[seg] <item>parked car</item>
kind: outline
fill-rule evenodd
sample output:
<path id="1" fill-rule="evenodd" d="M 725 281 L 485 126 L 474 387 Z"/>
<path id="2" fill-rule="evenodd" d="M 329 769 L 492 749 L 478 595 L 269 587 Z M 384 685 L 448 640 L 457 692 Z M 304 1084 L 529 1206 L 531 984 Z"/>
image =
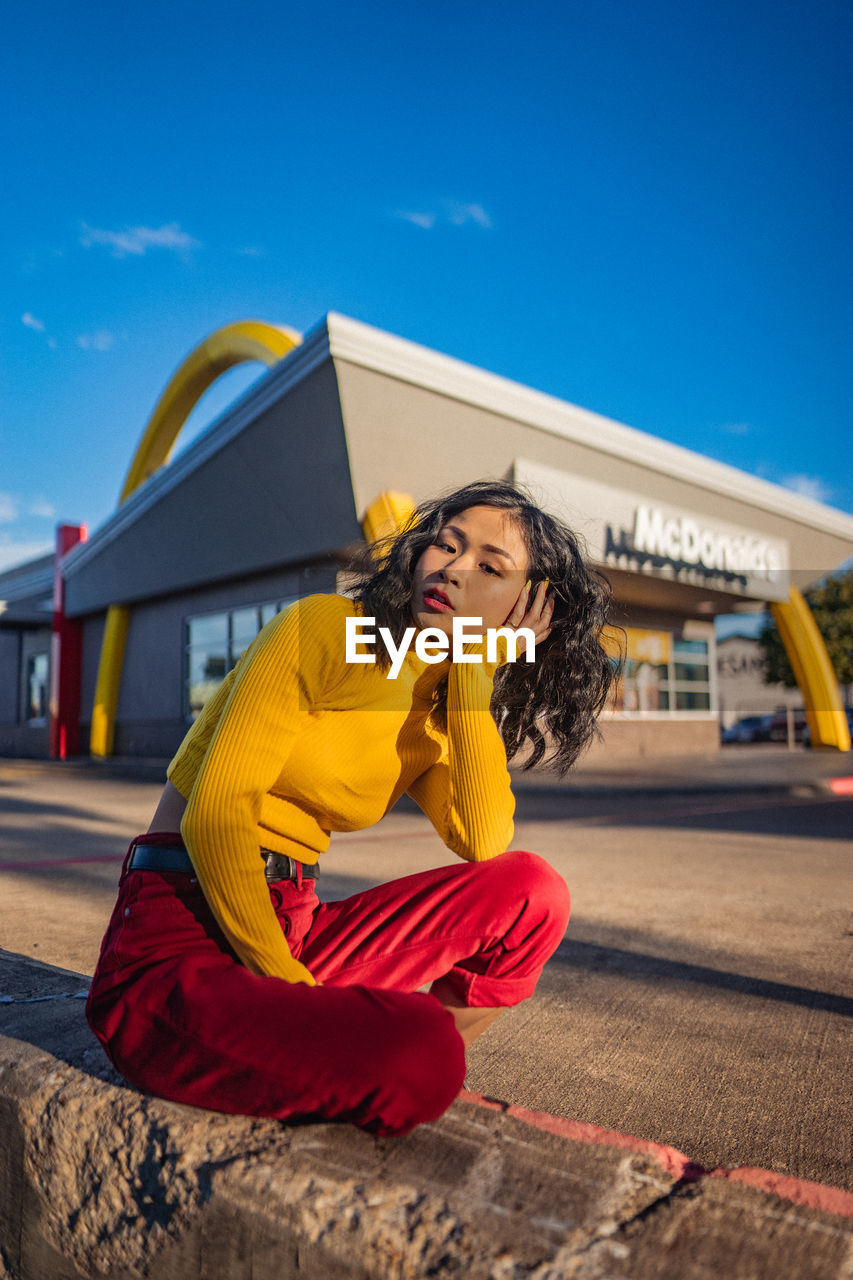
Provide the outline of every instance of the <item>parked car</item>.
<path id="1" fill-rule="evenodd" d="M 721 733 L 721 743 L 750 743 L 768 741 L 772 715 L 753 715 L 742 718 Z"/>
<path id="2" fill-rule="evenodd" d="M 853 707 L 846 707 L 845 713 L 849 731 L 853 739 Z M 810 728 L 807 724 L 804 730 L 802 739 L 804 747 L 811 747 L 811 735 Z"/>
<path id="3" fill-rule="evenodd" d="M 770 718 L 769 732 L 768 736 L 770 741 L 777 742 L 787 742 L 789 737 L 788 718 L 788 711 L 783 708 L 777 710 Z M 793 712 L 793 724 L 794 740 L 801 743 L 807 726 L 807 722 L 804 709 L 796 708 Z"/>

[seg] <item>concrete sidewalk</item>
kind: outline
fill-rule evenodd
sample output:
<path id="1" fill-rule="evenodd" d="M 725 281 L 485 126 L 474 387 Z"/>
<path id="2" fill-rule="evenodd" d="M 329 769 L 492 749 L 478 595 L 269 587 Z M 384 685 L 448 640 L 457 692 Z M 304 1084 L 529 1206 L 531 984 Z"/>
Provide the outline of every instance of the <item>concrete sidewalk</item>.
<path id="1" fill-rule="evenodd" d="M 12 1280 L 74 1280 L 108 1274 L 111 1280 L 187 1280 L 336 1280 L 411 1280 L 425 1276 L 490 1280 L 650 1280 L 657 1277 L 832 1280 L 848 1275 L 853 1257 L 853 1195 L 752 1170 L 704 1172 L 670 1148 L 531 1114 L 466 1094 L 438 1121 L 397 1140 L 374 1139 L 348 1126 L 287 1127 L 271 1121 L 216 1115 L 142 1096 L 117 1077 L 83 1022 L 86 977 L 6 954 L 0 959 L 0 1274 Z"/>
<path id="2" fill-rule="evenodd" d="M 69 1243 L 52 1205 L 76 1196 L 106 1213 L 107 1167 L 91 1164 L 101 1147 L 118 1166 L 126 1145 L 141 1154 L 142 1172 L 120 1172 L 114 1215 L 131 1201 L 141 1243 L 98 1264 L 120 1280 L 140 1277 L 157 1248 L 155 1275 L 266 1276 L 265 1250 L 302 1259 L 300 1275 L 488 1275 L 500 1280 L 651 1276 L 813 1277 L 853 1275 L 848 1223 L 853 1123 L 850 1071 L 853 801 L 831 793 L 829 779 L 853 774 L 852 757 L 754 746 L 728 749 L 715 758 L 659 760 L 578 770 L 564 783 L 542 774 L 516 774 L 517 847 L 536 849 L 559 869 L 573 889 L 573 921 L 533 1000 L 506 1013 L 469 1052 L 469 1088 L 513 1103 L 496 1111 L 462 1100 L 438 1124 L 386 1145 L 344 1128 L 288 1130 L 173 1108 L 138 1096 L 110 1075 L 83 1023 L 76 991 L 87 986 L 127 840 L 150 819 L 163 775 L 158 764 L 0 762 L 0 889 L 2 909 L 0 1010 L 0 1108 L 14 1135 L 34 1124 L 38 1146 L 15 1136 L 0 1184 L 0 1205 L 20 1182 L 20 1204 L 37 1206 L 22 1240 L 42 1241 L 52 1268 L 63 1248 L 82 1270 L 22 1269 L 9 1253 L 5 1267 L 14 1280 L 71 1280 L 95 1265 L 94 1244 Z M 335 899 L 393 876 L 452 860 L 422 814 L 404 803 L 373 829 L 336 838 L 323 861 L 322 895 Z M 90 1146 L 69 1163 L 97 1172 L 63 1192 L 49 1167 L 31 1187 L 40 1152 L 57 1151 L 83 1133 Z M 185 1140 L 193 1209 L 183 1215 L 164 1201 Z M 72 1134 L 39 1126 L 33 1117 L 92 1116 Z M 115 1089 L 91 1111 L 88 1089 Z M 765 1170 L 703 1176 L 700 1168 Z M 109 1219 L 109 1238 L 134 1231 Z M 335 1225 L 321 1225 L 320 1207 L 331 1206 Z M 582 1184 L 599 1208 L 575 1200 Z M 521 1219 L 544 1231 L 525 1236 Z M 25 1005 L 38 994 L 62 997 Z"/>

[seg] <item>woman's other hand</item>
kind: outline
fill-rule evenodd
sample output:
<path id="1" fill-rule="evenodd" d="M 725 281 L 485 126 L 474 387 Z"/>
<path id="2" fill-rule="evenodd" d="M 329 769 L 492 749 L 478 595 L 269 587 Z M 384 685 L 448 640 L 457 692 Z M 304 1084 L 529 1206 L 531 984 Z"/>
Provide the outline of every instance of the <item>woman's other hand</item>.
<path id="1" fill-rule="evenodd" d="M 515 631 L 526 627 L 534 633 L 534 645 L 541 643 L 550 633 L 550 624 L 554 608 L 554 594 L 548 592 L 548 578 L 532 590 L 530 579 L 521 590 L 513 607 L 501 627 Z M 484 672 L 493 679 L 498 668 L 509 662 L 509 644 L 506 634 L 499 634 L 496 638 L 492 661 L 487 658 L 488 640 L 486 635 L 478 642 L 467 643 L 464 647 L 465 654 L 477 655 L 481 661 Z M 514 646 L 516 654 L 524 654 L 527 648 L 522 640 Z"/>
<path id="2" fill-rule="evenodd" d="M 516 629 L 524 627 L 533 631 L 536 645 L 542 642 L 550 633 L 550 625 L 554 609 L 554 593 L 548 591 L 549 578 L 538 583 L 535 589 L 531 589 L 531 580 L 527 580 L 503 625 Z"/>

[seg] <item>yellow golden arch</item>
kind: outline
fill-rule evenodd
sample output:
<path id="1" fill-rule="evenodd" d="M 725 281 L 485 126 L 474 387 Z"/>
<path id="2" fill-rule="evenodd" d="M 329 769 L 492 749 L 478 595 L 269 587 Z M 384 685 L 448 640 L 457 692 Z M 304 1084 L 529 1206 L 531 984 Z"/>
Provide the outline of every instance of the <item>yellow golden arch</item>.
<path id="1" fill-rule="evenodd" d="M 837 680 L 822 637 L 807 603 L 799 590 L 791 586 L 788 601 L 771 604 L 771 609 L 796 679 L 802 693 L 813 745 L 836 748 L 841 751 L 850 751 L 851 738 Z"/>
<path id="2" fill-rule="evenodd" d="M 163 393 L 137 447 L 119 498 L 120 505 L 167 460 L 183 425 L 198 400 L 219 376 L 235 365 L 252 360 L 273 365 L 301 342 L 301 335 L 287 328 L 256 321 L 242 321 L 220 328 L 201 343 L 178 368 Z M 823 640 L 805 600 L 796 587 L 791 587 L 788 600 L 770 606 L 802 694 L 814 745 L 849 751 L 851 740 L 837 682 Z M 103 757 L 112 755 L 116 709 L 130 612 L 125 606 L 111 606 L 107 613 L 91 725 L 90 754 Z M 361 525 L 368 542 L 393 535 L 407 524 L 416 506 L 410 495 L 389 490 L 379 495 L 367 508 Z"/>
<path id="3" fill-rule="evenodd" d="M 136 450 L 119 497 L 119 506 L 147 479 L 167 462 L 179 434 L 190 413 L 202 395 L 225 372 L 239 363 L 259 361 L 269 366 L 280 360 L 302 341 L 301 335 L 290 329 L 257 321 L 241 321 L 222 327 L 199 344 L 178 368 L 165 389 L 148 423 Z M 130 612 L 126 606 L 111 606 L 108 610 L 102 643 L 90 734 L 90 751 L 93 756 L 106 757 L 112 754 L 116 712 Z"/>

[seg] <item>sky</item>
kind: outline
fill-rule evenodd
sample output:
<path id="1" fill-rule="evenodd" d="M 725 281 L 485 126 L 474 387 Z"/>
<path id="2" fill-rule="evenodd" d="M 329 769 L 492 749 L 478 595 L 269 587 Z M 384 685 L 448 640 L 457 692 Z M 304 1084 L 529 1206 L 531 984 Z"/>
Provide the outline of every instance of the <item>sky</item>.
<path id="1" fill-rule="evenodd" d="M 137 441 L 171 373 L 201 340 L 223 324 L 250 317 L 309 331 L 332 309 L 707 455 L 853 514 L 853 307 L 853 185 L 851 181 L 853 8 L 842 2 L 627 0 L 367 2 L 297 6 L 186 0 L 136 6 L 50 0 L 6 13 L 0 57 L 0 120 L 5 194 L 0 209 L 0 569 L 51 548 L 56 522 L 86 522 L 92 531 L 112 513 Z M 184 445 L 263 371 L 254 364 L 227 374 L 199 404 L 180 439 Z"/>

